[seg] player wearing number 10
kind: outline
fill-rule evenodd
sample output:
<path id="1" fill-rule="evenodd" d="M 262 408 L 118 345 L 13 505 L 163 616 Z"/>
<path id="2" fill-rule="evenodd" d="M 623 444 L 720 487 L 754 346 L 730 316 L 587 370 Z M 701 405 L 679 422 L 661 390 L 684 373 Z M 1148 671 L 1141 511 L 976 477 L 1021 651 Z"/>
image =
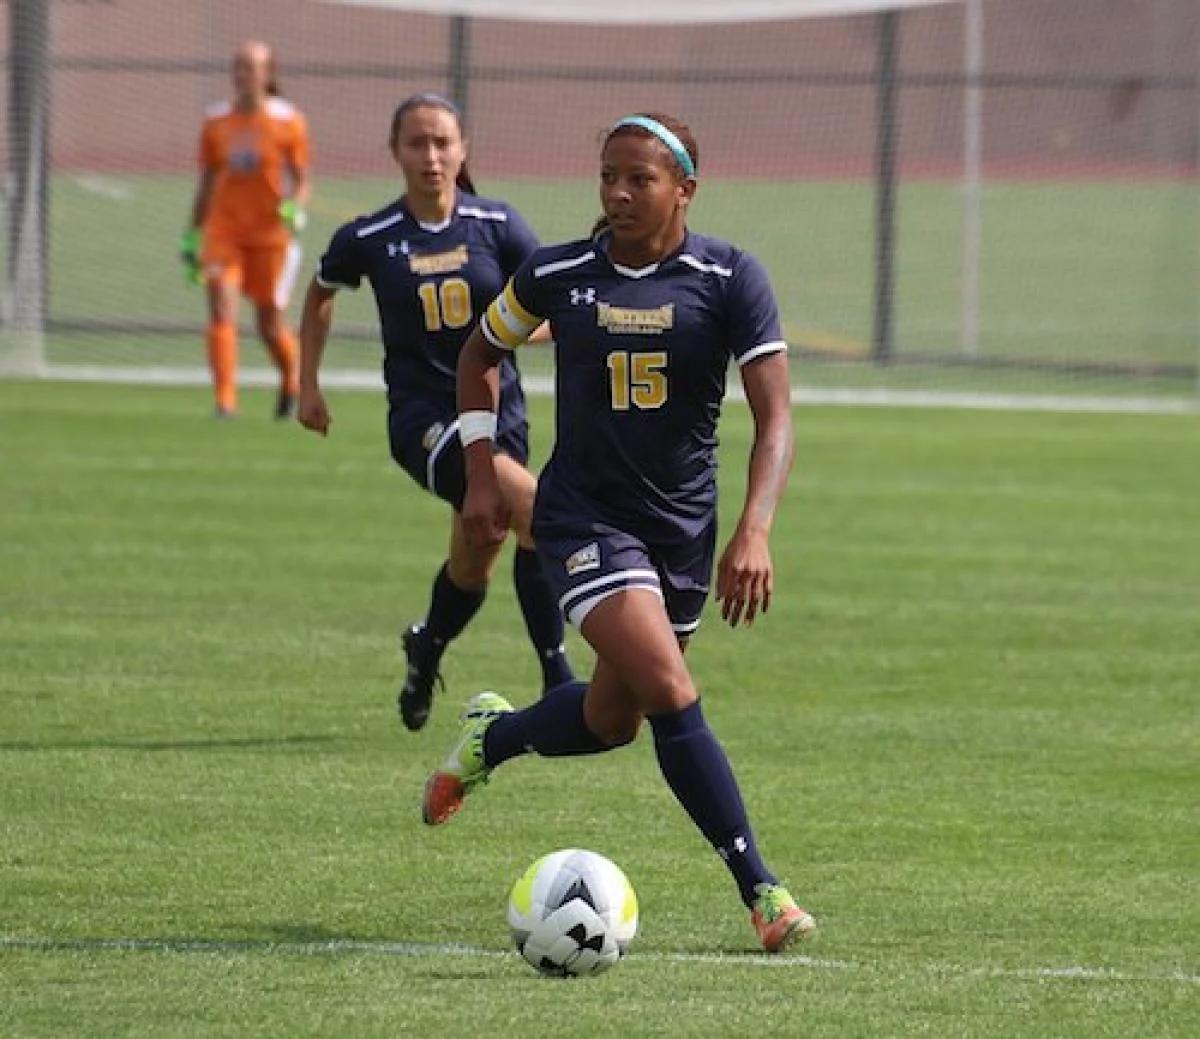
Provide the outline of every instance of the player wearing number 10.
<path id="1" fill-rule="evenodd" d="M 425 786 L 423 813 L 427 824 L 443 824 L 495 767 L 528 751 L 550 756 L 602 753 L 633 740 L 644 719 L 649 722 L 662 774 L 676 797 L 731 871 L 764 948 L 775 953 L 815 928 L 761 858 L 731 765 L 705 720 L 682 650 L 699 623 L 713 568 L 716 532 L 716 428 L 730 359 L 738 364 L 756 429 L 744 509 L 717 566 L 717 592 L 726 621 L 749 623 L 769 606 L 773 574 L 767 536 L 790 469 L 793 442 L 786 348 L 770 283 L 758 260 L 725 242 L 689 232 L 685 215 L 696 190 L 697 145 L 686 125 L 665 115 L 638 115 L 617 121 L 606 137 L 600 166 L 600 195 L 607 227 L 592 238 L 540 250 L 521 266 L 463 348 L 458 369 L 460 424 L 469 472 L 463 518 L 469 537 L 485 544 L 501 534 L 505 512 L 491 442 L 500 366 L 537 325 L 548 319 L 556 344 L 556 444 L 539 483 L 533 526 L 539 555 L 564 611 L 597 653 L 592 682 L 566 684 L 520 712 L 494 693 L 481 693 L 468 704 L 458 741 Z"/>
<path id="2" fill-rule="evenodd" d="M 346 224 L 335 233 L 307 293 L 301 329 L 301 372 L 297 419 L 305 426 L 324 435 L 332 422 L 317 377 L 332 319 L 334 295 L 339 288 L 356 289 L 366 277 L 375 295 L 385 352 L 383 368 L 389 403 L 388 425 L 392 457 L 422 487 L 452 505 L 449 557 L 435 578 L 427 618 L 402 634 L 409 669 L 399 699 L 402 721 L 412 731 L 425 726 L 442 652 L 481 606 L 500 544 L 472 544 L 466 539 L 459 514 L 466 488 L 455 398 L 455 372 L 459 351 L 482 310 L 538 244 L 532 231 L 512 206 L 476 196 L 465 165 L 466 145 L 458 109 L 439 94 L 417 94 L 400 104 L 393 117 L 388 143 L 405 177 L 406 193 L 384 209 Z M 519 541 L 514 558 L 514 581 L 530 638 L 536 648 L 546 689 L 573 679 L 563 651 L 563 618 L 532 549 L 529 526 L 536 481 L 526 467 L 528 449 L 524 399 L 516 366 L 510 360 L 500 368 L 496 468 Z M 398 536 L 404 537 L 404 523 L 397 523 Z"/>

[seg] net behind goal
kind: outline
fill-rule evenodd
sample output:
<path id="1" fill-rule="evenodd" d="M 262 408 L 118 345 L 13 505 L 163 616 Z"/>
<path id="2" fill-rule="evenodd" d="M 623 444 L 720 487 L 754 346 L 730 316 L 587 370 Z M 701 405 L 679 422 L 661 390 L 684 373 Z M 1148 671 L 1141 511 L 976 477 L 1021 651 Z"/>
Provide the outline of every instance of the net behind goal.
<path id="1" fill-rule="evenodd" d="M 401 190 L 385 141 L 392 107 L 412 91 L 432 89 L 454 96 L 468 114 L 473 172 L 482 193 L 514 202 L 546 242 L 584 235 L 597 214 L 596 167 L 600 134 L 618 116 L 647 108 L 679 115 L 694 128 L 701 150 L 701 189 L 690 220 L 695 229 L 728 238 L 762 257 L 777 288 L 800 387 L 833 395 L 909 391 L 1153 399 L 1168 407 L 1197 400 L 1200 347 L 1200 87 L 1200 11 L 1191 0 L 883 2 L 834 0 L 585 5 L 457 0 L 344 4 L 325 0 L 73 0 L 14 0 L 0 9 L 9 42 L 4 112 L 5 289 L 0 369 L 106 378 L 203 379 L 203 292 L 185 283 L 175 252 L 196 182 L 197 138 L 205 105 L 230 95 L 229 61 L 240 40 L 261 37 L 275 48 L 283 93 L 306 113 L 313 134 L 315 195 L 292 317 L 317 256 L 337 224 L 390 202 Z M 347 382 L 376 385 L 380 352 L 367 291 L 341 297 L 327 364 Z M 266 355 L 255 345 L 247 309 L 242 369 L 267 377 Z M 534 377 L 549 367 L 535 347 L 524 362 Z M 606 22 L 560 21 L 578 7 Z M 644 8 L 665 21 L 639 25 Z"/>

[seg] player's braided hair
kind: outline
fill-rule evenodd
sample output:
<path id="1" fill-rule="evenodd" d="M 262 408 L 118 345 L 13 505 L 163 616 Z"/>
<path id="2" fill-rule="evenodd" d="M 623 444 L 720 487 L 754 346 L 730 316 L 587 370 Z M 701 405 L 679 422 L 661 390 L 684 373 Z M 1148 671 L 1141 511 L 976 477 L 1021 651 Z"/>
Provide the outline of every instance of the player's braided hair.
<path id="1" fill-rule="evenodd" d="M 454 103 L 441 95 L 430 92 L 422 92 L 410 96 L 397 107 L 392 118 L 389 136 L 389 148 L 394 154 L 398 144 L 403 120 L 406 114 L 418 108 L 427 107 L 437 108 L 450 113 L 454 118 L 461 134 L 465 138 L 465 128 L 462 113 Z M 464 160 L 459 169 L 456 179 L 457 187 L 468 194 L 477 194 L 476 188 Z"/>
<path id="2" fill-rule="evenodd" d="M 672 132 L 684 146 L 696 170 L 699 170 L 698 145 L 690 127 L 680 119 L 667 114 L 655 112 L 642 112 L 635 114 L 655 121 Z M 657 137 L 649 130 L 636 125 L 625 125 L 617 124 L 602 135 L 602 148 L 615 136 L 629 134 L 657 141 Z M 601 214 L 592 228 L 591 237 L 595 237 L 608 227 L 607 217 Z M 671 162 L 681 180 L 687 175 L 676 159 L 671 155 Z M 669 151 L 663 146 L 665 152 L 669 155 Z"/>

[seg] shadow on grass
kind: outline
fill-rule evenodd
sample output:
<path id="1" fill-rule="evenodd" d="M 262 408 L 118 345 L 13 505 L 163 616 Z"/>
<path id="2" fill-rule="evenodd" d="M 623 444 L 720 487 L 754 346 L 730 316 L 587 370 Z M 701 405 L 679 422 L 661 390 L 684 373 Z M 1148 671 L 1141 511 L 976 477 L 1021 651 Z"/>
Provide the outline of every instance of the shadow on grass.
<path id="1" fill-rule="evenodd" d="M 241 737 L 210 739 L 157 740 L 127 740 L 115 739 L 23 741 L 0 742 L 0 751 L 44 752 L 84 750 L 118 750 L 140 752 L 237 750 L 273 750 L 338 742 L 338 737 L 326 735 L 295 735 L 278 737 Z"/>

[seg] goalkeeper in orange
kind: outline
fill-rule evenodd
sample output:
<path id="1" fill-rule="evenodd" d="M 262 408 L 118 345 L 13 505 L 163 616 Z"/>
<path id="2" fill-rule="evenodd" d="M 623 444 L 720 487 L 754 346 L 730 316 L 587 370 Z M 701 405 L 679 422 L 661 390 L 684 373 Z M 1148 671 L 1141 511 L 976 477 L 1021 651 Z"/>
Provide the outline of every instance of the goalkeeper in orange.
<path id="1" fill-rule="evenodd" d="M 275 414 L 281 419 L 293 414 L 298 386 L 297 342 L 283 315 L 300 261 L 300 247 L 294 236 L 304 227 L 310 190 L 308 133 L 305 119 L 297 108 L 279 96 L 274 57 L 267 44 L 248 40 L 235 52 L 232 72 L 234 98 L 209 107 L 202 129 L 199 153 L 201 172 L 188 228 L 183 235 L 180 251 L 189 281 L 207 286 L 208 303 L 207 352 L 213 380 L 217 418 L 233 417 L 237 410 L 237 316 L 239 296 L 244 293 L 255 305 L 258 332 L 281 375 Z"/>

